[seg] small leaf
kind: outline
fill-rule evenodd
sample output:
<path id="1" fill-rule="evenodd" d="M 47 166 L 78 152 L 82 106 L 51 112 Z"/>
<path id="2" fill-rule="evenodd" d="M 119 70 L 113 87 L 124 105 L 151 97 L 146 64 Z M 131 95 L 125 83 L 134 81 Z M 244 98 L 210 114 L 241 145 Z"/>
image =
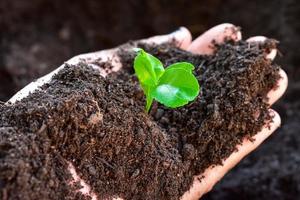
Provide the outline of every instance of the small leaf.
<path id="1" fill-rule="evenodd" d="M 152 92 L 152 96 L 159 102 L 169 107 L 174 108 L 182 106 L 195 99 L 199 93 L 199 84 L 197 80 L 193 74 L 185 68 L 184 69 L 178 66 L 173 68 L 168 68 L 160 79 L 158 84 L 156 88 Z"/>
<path id="2" fill-rule="evenodd" d="M 173 69 L 182 69 L 187 71 L 191 73 L 193 72 L 191 71 L 195 69 L 194 65 L 190 64 L 192 63 L 184 62 L 177 62 L 179 63 L 175 63 L 173 64 L 168 66 L 166 70 Z"/>
<path id="3" fill-rule="evenodd" d="M 134 62 L 134 66 L 135 72 L 139 80 L 142 85 L 147 85 L 152 86 L 156 85 L 159 79 L 164 72 L 164 69 L 162 64 L 158 59 L 151 55 L 145 52 L 144 50 L 140 49 L 139 51 L 138 49 L 138 54 L 135 58 Z"/>
<path id="4" fill-rule="evenodd" d="M 157 80 L 159 80 L 159 79 L 163 74 L 165 70 L 163 66 L 163 65 L 160 60 L 150 54 L 146 53 L 148 56 L 149 60 L 154 68 L 154 69 L 156 76 Z"/>
<path id="5" fill-rule="evenodd" d="M 173 108 L 177 107 L 182 106 L 195 99 L 199 92 L 199 85 L 197 80 L 195 76 L 193 75 L 192 70 L 194 70 L 194 66 L 192 64 L 185 62 L 176 63 L 171 65 L 166 69 L 164 69 L 162 63 L 155 57 L 150 54 L 146 53 L 143 49 L 136 48 L 134 49 L 137 53 L 134 62 L 134 67 L 135 73 L 139 80 L 141 86 L 143 90 L 146 97 L 146 111 L 149 112 L 154 98 L 155 99 L 166 106 Z"/>

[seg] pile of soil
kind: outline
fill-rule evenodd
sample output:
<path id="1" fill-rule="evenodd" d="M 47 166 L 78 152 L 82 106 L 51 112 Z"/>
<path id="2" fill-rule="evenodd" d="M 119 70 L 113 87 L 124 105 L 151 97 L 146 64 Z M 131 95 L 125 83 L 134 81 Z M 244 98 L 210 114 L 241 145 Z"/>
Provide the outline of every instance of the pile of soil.
<path id="1" fill-rule="evenodd" d="M 272 117 L 268 111 L 266 92 L 275 87 L 279 78 L 278 67 L 264 57 L 275 44 L 274 40 L 270 40 L 263 44 L 249 44 L 243 41 L 239 42 L 229 41 L 222 45 L 217 45 L 213 56 L 200 56 L 178 49 L 172 43 L 158 46 L 138 44 L 142 48 L 161 59 L 165 66 L 180 61 L 188 61 L 196 66 L 195 74 L 201 86 L 200 94 L 195 101 L 179 109 L 169 109 L 156 103 L 152 108 L 150 115 L 146 114 L 144 110 L 145 98 L 137 80 L 132 71 L 134 52 L 125 50 L 126 44 L 119 52 L 124 67 L 121 71 L 111 74 L 106 78 L 101 77 L 97 70 L 83 62 L 75 66 L 66 65 L 51 81 L 27 97 L 11 105 L 3 104 L 0 108 L 1 117 L 0 122 L 1 137 L 0 144 L 0 199 L 88 199 L 92 197 L 78 193 L 79 183 L 73 183 L 68 167 L 69 163 L 73 164 L 78 174 L 91 188 L 100 199 L 117 196 L 127 199 L 178 199 L 190 186 L 194 176 L 202 173 L 209 166 L 222 164 L 222 160 L 228 157 L 242 141 L 245 137 L 249 139 L 271 121 Z M 98 62 L 99 67 L 110 67 L 109 63 Z"/>
<path id="2" fill-rule="evenodd" d="M 298 132 L 300 125 L 300 106 L 299 102 L 300 82 L 299 58 L 300 50 L 300 21 L 300 2 L 296 0 L 254 0 L 250 1 L 228 0 L 204 0 L 200 2 L 196 0 L 183 1 L 175 0 L 171 3 L 159 0 L 143 1 L 136 0 L 126 1 L 113 0 L 107 1 L 91 0 L 87 1 L 73 0 L 56 1 L 50 0 L 33 0 L 29 1 L 9 0 L 0 0 L 0 101 L 6 101 L 16 92 L 35 79 L 49 72 L 74 55 L 113 47 L 130 39 L 137 39 L 155 35 L 168 33 L 183 25 L 187 27 L 192 33 L 196 37 L 217 24 L 227 22 L 242 26 L 243 38 L 258 35 L 263 35 L 280 40 L 279 51 L 284 56 L 277 56 L 276 61 L 282 65 L 289 77 L 289 87 L 284 97 L 273 106 L 275 110 L 279 112 L 282 120 L 282 128 L 278 130 L 268 140 L 230 172 L 204 199 L 208 200 L 231 199 L 247 200 L 274 199 L 300 199 L 300 171 L 299 167 L 300 153 L 300 136 Z"/>

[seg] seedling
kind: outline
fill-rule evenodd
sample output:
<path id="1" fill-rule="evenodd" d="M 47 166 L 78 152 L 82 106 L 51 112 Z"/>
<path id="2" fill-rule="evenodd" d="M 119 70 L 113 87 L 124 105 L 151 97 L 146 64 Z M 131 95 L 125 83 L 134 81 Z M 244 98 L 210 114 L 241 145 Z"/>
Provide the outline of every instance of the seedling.
<path id="1" fill-rule="evenodd" d="M 134 61 L 134 67 L 135 73 L 138 79 L 146 97 L 146 111 L 149 112 L 149 111 L 154 99 L 164 105 L 171 108 L 176 108 L 182 106 L 195 99 L 199 93 L 199 84 L 196 78 L 193 74 L 194 67 L 191 63 L 185 62 L 180 62 L 173 64 L 169 66 L 165 69 L 162 64 L 160 60 L 148 53 L 143 50 L 144 49 L 136 48 L 137 55 Z"/>

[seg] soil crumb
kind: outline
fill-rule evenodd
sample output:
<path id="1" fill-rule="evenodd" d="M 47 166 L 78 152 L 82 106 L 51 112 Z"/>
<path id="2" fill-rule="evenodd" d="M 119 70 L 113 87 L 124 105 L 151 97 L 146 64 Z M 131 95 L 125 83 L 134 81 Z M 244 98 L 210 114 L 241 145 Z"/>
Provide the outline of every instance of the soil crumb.
<path id="1" fill-rule="evenodd" d="M 171 110 L 157 103 L 153 105 L 149 116 L 144 110 L 145 99 L 132 70 L 134 53 L 123 48 L 119 51 L 124 69 L 103 79 L 97 70 L 84 63 L 76 65 L 66 65 L 50 82 L 20 101 L 10 105 L 0 105 L 0 195 L 1 199 L 91 199 L 79 192 L 80 185 L 72 182 L 72 178 L 68 169 L 68 163 L 72 163 L 80 177 L 88 184 L 99 199 L 110 199 L 117 196 L 126 199 L 163 199 L 178 199 L 190 187 L 194 175 L 200 174 L 209 166 L 222 164 L 222 160 L 228 157 L 242 141 L 246 137 L 250 139 L 273 119 L 269 113 L 266 94 L 270 89 L 274 88 L 279 77 L 278 72 L 279 67 L 264 57 L 275 41 L 271 40 L 264 44 L 249 44 L 243 41 L 237 43 L 230 41 L 222 45 L 216 45 L 214 55 L 210 56 L 195 55 L 179 49 L 172 44 L 166 44 L 157 46 L 141 44 L 137 45 L 161 59 L 165 66 L 180 61 L 192 62 L 196 66 L 195 74 L 199 81 L 201 88 L 200 94 L 195 101 L 179 109 Z M 98 66 L 108 68 L 110 64 L 99 61 Z"/>

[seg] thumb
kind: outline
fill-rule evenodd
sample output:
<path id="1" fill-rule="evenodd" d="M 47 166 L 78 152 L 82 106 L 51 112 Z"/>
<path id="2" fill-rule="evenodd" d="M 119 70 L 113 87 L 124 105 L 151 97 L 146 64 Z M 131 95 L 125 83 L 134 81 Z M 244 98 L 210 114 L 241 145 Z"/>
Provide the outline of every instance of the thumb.
<path id="1" fill-rule="evenodd" d="M 190 32 L 187 28 L 183 27 L 180 27 L 180 28 L 173 32 L 169 34 L 163 35 L 154 36 L 149 38 L 140 40 L 140 42 L 142 42 L 150 44 L 161 44 L 171 42 L 175 42 L 175 45 L 180 48 L 186 50 L 190 45 L 192 40 L 192 36 Z"/>

